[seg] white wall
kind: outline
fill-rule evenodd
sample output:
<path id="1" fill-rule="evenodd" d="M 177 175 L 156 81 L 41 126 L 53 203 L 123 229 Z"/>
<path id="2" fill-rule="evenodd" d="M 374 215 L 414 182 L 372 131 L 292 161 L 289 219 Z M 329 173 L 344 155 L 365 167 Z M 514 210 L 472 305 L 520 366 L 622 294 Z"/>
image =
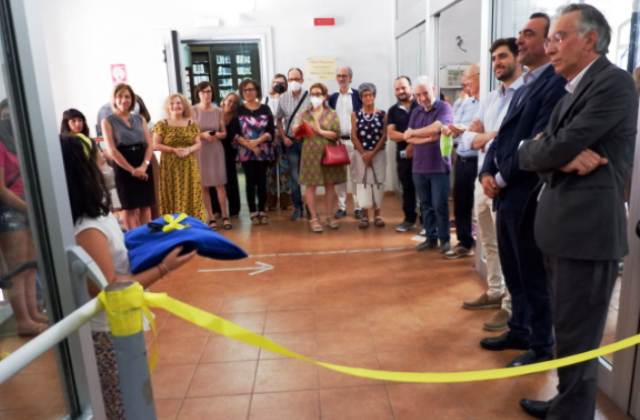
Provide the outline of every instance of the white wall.
<path id="1" fill-rule="evenodd" d="M 479 62 L 480 54 L 481 13 L 481 2 L 478 0 L 464 0 L 453 5 L 440 13 L 438 28 L 439 28 L 439 66 L 453 64 L 470 64 Z M 460 36 L 463 40 L 463 48 L 467 50 L 467 53 L 456 46 L 456 36 Z"/>
<path id="2" fill-rule="evenodd" d="M 85 113 L 93 125 L 98 108 L 109 100 L 111 88 L 110 63 L 126 63 L 130 83 L 148 105 L 154 119 L 160 119 L 162 102 L 169 92 L 166 67 L 163 55 L 164 43 L 170 29 L 186 30 L 205 25 L 219 18 L 225 27 L 272 26 L 275 71 L 282 72 L 292 66 L 304 67 L 307 57 L 331 57 L 354 67 L 354 85 L 367 80 L 379 86 L 378 104 L 387 107 L 391 102 L 391 85 L 394 62 L 393 19 L 393 2 L 386 0 L 358 0 L 346 2 L 339 0 L 315 1 L 309 4 L 291 0 L 236 0 L 232 2 L 220 1 L 184 0 L 180 2 L 161 0 L 126 1 L 60 0 L 53 2 L 40 2 L 44 19 L 50 73 L 53 85 L 55 110 L 58 115 L 67 107 L 76 107 Z M 335 27 L 313 27 L 313 17 L 336 17 Z M 329 89 L 334 91 L 336 84 L 332 82 Z M 213 27 L 211 33 L 213 39 L 217 28 Z"/>

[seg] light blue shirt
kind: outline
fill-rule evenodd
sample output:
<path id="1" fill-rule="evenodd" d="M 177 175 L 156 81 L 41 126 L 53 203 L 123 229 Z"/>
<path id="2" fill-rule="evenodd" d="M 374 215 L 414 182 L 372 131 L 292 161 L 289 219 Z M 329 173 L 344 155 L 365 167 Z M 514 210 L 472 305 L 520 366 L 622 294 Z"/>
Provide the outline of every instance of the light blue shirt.
<path id="1" fill-rule="evenodd" d="M 454 113 L 454 124 L 460 124 L 466 126 L 470 125 L 474 118 L 477 114 L 480 107 L 480 101 L 473 97 L 469 97 L 463 101 Z M 461 135 L 453 138 L 453 143 L 457 145 L 456 154 L 464 158 L 474 157 L 478 155 L 477 151 L 470 148 L 465 148 L 461 149 L 460 145 L 463 135 Z"/>
<path id="2" fill-rule="evenodd" d="M 473 120 L 479 120 L 483 124 L 485 132 L 498 131 L 509 107 L 509 105 L 515 93 L 523 84 L 522 76 L 517 79 L 507 88 L 502 84 L 496 89 L 490 92 L 485 99 L 481 100 L 478 110 Z M 479 133 L 469 131 L 465 131 L 461 136 L 460 142 L 458 146 L 458 151 L 472 150 L 472 144 L 476 137 Z M 478 170 L 481 170 L 487 151 L 493 139 L 483 147 L 485 148 L 478 150 Z"/>

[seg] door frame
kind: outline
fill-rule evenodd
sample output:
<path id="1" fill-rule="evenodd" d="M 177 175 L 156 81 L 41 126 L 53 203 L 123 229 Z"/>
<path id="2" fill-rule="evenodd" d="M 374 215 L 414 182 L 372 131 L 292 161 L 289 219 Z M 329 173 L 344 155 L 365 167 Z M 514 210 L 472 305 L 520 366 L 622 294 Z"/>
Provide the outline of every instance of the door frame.
<path id="1" fill-rule="evenodd" d="M 78 284 L 73 284 L 73 276 L 68 262 L 67 249 L 75 244 L 71 214 L 58 135 L 58 131 L 46 53 L 44 26 L 33 21 L 42 18 L 35 3 L 18 0 L 0 0 L 2 11 L 2 69 L 8 97 L 12 106 L 12 118 L 26 190 L 31 198 L 28 202 L 28 215 L 32 226 L 38 226 L 32 232 L 40 273 L 46 281 L 45 290 L 46 303 L 53 320 L 57 321 L 75 310 L 79 305 Z M 86 416 L 90 413 L 96 418 L 104 418 L 104 408 L 90 329 L 87 324 L 58 345 L 56 351 L 58 365 L 70 417 Z"/>
<path id="2" fill-rule="evenodd" d="M 208 44 L 242 42 L 257 42 L 260 61 L 260 71 L 261 77 L 260 84 L 264 89 L 269 86 L 274 73 L 275 66 L 272 29 L 270 26 L 256 26 L 252 27 L 240 27 L 236 28 L 216 27 L 192 29 L 177 29 L 178 43 L 172 42 L 170 33 L 164 48 L 170 52 L 166 53 L 168 70 L 170 92 L 185 90 L 183 75 L 179 74 L 180 86 L 175 75 L 176 60 L 180 60 L 180 50 L 183 44 Z M 181 70 L 184 70 L 182 64 L 178 64 Z"/>

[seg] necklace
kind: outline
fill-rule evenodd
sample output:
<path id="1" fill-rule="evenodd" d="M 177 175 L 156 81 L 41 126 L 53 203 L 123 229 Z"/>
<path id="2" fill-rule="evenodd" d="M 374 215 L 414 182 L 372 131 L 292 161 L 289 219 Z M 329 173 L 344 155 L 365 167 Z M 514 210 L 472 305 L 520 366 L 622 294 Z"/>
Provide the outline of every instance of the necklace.
<path id="1" fill-rule="evenodd" d="M 363 110 L 361 111 L 362 113 L 363 119 L 368 122 L 372 121 L 374 119 L 375 115 L 375 111 L 369 114 Z"/>

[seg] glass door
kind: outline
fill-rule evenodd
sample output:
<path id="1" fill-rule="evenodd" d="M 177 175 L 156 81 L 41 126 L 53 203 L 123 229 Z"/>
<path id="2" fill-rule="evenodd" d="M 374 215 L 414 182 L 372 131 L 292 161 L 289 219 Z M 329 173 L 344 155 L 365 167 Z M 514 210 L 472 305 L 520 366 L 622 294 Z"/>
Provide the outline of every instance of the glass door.
<path id="1" fill-rule="evenodd" d="M 27 21 L 27 16 L 33 19 L 33 2 L 26 4 L 17 0 L 0 0 L 0 285 L 2 292 L 0 299 L 0 358 L 19 349 L 53 323 L 74 310 L 78 305 L 79 288 L 72 283 L 67 258 L 67 250 L 74 242 L 64 175 L 48 76 L 47 61 L 44 55 L 44 34 L 39 32 L 39 25 Z M 5 382 L 0 385 L 0 418 L 60 418 L 68 415 L 75 418 L 92 412 L 99 419 L 102 415 L 102 403 L 89 329 L 85 327 Z"/>

